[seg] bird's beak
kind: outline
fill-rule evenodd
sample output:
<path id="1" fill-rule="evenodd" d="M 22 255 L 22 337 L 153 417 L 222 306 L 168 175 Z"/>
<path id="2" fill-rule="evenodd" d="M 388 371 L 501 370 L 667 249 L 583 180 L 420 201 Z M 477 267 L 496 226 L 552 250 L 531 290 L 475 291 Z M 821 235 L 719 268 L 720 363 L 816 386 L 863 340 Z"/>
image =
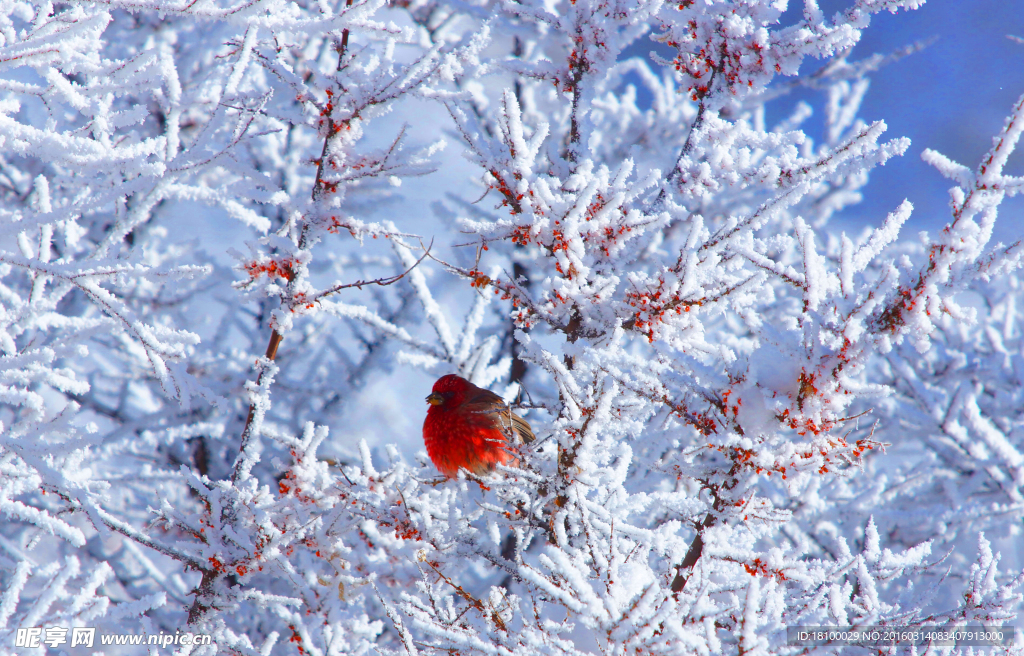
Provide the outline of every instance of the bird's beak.
<path id="1" fill-rule="evenodd" d="M 435 406 L 440 405 L 444 403 L 444 397 L 437 393 L 432 393 L 425 398 L 426 402 L 430 404 Z"/>

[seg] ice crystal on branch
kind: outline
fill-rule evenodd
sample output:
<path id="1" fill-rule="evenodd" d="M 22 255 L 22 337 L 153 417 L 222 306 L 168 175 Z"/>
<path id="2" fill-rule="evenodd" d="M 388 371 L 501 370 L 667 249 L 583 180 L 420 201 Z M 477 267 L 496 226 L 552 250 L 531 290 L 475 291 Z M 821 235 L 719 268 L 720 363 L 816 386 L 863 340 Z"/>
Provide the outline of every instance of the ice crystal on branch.
<path id="1" fill-rule="evenodd" d="M 906 152 L 909 142 L 857 117 L 871 74 L 885 58 L 849 59 L 873 13 L 917 8 L 917 0 L 855 0 L 829 18 L 810 0 L 790 25 L 785 1 L 695 2 L 360 0 L 159 3 L 110 1 L 94 5 L 8 2 L 0 22 L 0 637 L 26 626 L 60 624 L 211 633 L 216 644 L 191 653 L 717 654 L 731 652 L 792 653 L 785 629 L 795 625 L 956 625 L 1012 622 L 1022 600 L 1009 546 L 1024 512 L 1020 244 L 990 244 L 1000 203 L 1023 186 L 1006 168 L 1024 125 L 1020 101 L 977 169 L 926 149 L 924 158 L 954 183 L 946 228 L 911 244 L 900 233 L 914 208 L 906 201 L 853 235 L 832 229 L 832 216 L 858 201 L 869 174 Z M 454 372 L 499 393 L 531 422 L 537 441 L 511 445 L 515 463 L 486 476 L 441 477 L 420 450 L 421 399 L 433 377 Z M 820 106 L 802 102 L 774 125 L 769 104 L 799 86 L 821 91 Z M 804 127 L 815 110 L 825 117 L 819 135 Z"/>

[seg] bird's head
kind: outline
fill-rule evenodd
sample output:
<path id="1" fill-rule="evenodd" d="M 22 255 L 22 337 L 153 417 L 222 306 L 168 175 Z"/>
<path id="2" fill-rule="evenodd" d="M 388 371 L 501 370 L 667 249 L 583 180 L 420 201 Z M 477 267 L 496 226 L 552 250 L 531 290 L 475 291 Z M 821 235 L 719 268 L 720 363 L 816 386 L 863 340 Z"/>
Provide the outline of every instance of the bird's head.
<path id="1" fill-rule="evenodd" d="M 449 374 L 438 379 L 433 386 L 431 394 L 426 397 L 427 403 L 434 407 L 451 407 L 460 404 L 470 386 L 469 382 L 460 376 L 453 374 Z"/>

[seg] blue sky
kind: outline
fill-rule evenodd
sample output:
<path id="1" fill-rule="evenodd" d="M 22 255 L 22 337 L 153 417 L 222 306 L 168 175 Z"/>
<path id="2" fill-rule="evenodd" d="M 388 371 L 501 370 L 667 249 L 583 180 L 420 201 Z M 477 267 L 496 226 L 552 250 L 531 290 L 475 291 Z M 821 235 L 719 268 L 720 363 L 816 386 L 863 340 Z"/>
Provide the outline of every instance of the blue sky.
<path id="1" fill-rule="evenodd" d="M 912 202 L 916 210 L 904 228 L 903 239 L 914 238 L 919 230 L 939 231 L 949 219 L 949 181 L 920 159 L 922 151 L 929 147 L 975 170 L 1018 98 L 1024 94 L 1024 44 L 1008 37 L 1012 35 L 1024 40 L 1024 0 L 930 0 L 917 10 L 876 14 L 849 59 L 856 62 L 877 53 L 890 54 L 918 42 L 930 43 L 925 49 L 885 66 L 871 76 L 871 86 L 861 107 L 860 117 L 868 122 L 884 120 L 888 127 L 886 138 L 909 137 L 912 143 L 907 153 L 874 172 L 868 185 L 863 189 L 864 202 L 851 207 L 835 219 L 842 228 L 857 233 L 857 226 L 878 224 L 906 198 Z M 802 100 L 812 105 L 815 114 L 802 127 L 811 137 L 820 138 L 825 96 L 820 91 L 798 90 L 768 105 L 769 124 L 789 115 L 796 103 Z M 1008 243 L 1024 237 L 1024 196 L 1004 200 L 994 238 Z M 780 24 L 791 25 L 802 19 L 804 0 L 791 0 Z M 850 6 L 854 0 L 818 0 L 827 17 Z M 1010 160 L 1005 173 L 1024 175 L 1024 144 Z M 809 73 L 825 63 L 806 58 L 800 72 Z M 649 45 L 635 44 L 622 56 L 640 56 Z M 642 104 L 646 94 L 640 84 L 636 84 Z"/>
<path id="2" fill-rule="evenodd" d="M 948 220 L 948 181 L 920 159 L 921 151 L 930 147 L 973 169 L 993 142 L 1013 104 L 1024 92 L 1024 44 L 1009 39 L 1008 34 L 1024 38 L 1024 0 L 931 0 L 918 10 L 891 15 L 887 13 L 876 16 L 852 55 L 855 60 L 876 52 L 890 52 L 915 41 L 936 39 L 928 48 L 876 72 L 860 114 L 866 120 L 885 119 L 890 137 L 907 136 L 913 141 L 907 154 L 875 172 L 864 191 L 865 201 L 846 214 L 850 220 L 876 223 L 906 196 L 916 208 L 905 229 L 904 238 L 922 229 L 937 230 Z M 995 237 L 1007 242 L 1024 237 L 1024 198 L 1018 197 L 1003 202 Z M 1024 175 L 1024 143 L 1008 164 L 1007 173 Z M 844 2 L 821 2 L 823 9 L 835 9 L 849 4 Z M 800 12 L 803 2 L 790 4 Z"/>

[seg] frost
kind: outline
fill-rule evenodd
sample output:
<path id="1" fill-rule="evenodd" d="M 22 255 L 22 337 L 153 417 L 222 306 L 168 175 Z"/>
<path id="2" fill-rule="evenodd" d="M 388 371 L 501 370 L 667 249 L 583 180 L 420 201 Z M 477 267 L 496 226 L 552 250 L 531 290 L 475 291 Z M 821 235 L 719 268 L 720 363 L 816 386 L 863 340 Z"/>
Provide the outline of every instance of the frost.
<path id="1" fill-rule="evenodd" d="M 97 4 L 10 2 L 0 14 L 0 643 L 5 654 L 18 628 L 36 625 L 97 626 L 106 633 L 179 628 L 215 636 L 209 653 L 398 654 L 788 654 L 787 626 L 1012 624 L 1020 606 L 1022 577 L 1004 574 L 1024 513 L 1024 358 L 1020 244 L 990 245 L 1001 202 L 1024 188 L 1005 168 L 1024 128 L 1023 97 L 977 167 L 925 149 L 923 157 L 953 184 L 948 225 L 912 243 L 900 237 L 914 209 L 907 200 L 857 234 L 834 230 L 831 219 L 859 201 L 867 178 L 910 145 L 858 116 L 873 71 L 891 58 L 848 59 L 874 13 L 916 8 L 917 0 L 854 0 L 833 16 L 810 0 L 790 25 L 781 2 L 519 1 L 111 2 Z M 513 446 L 514 463 L 484 477 L 441 478 L 421 450 L 422 400 L 434 378 L 452 371 L 496 392 L 530 422 L 538 440 Z M 773 102 L 799 86 L 822 92 L 772 125 Z"/>

